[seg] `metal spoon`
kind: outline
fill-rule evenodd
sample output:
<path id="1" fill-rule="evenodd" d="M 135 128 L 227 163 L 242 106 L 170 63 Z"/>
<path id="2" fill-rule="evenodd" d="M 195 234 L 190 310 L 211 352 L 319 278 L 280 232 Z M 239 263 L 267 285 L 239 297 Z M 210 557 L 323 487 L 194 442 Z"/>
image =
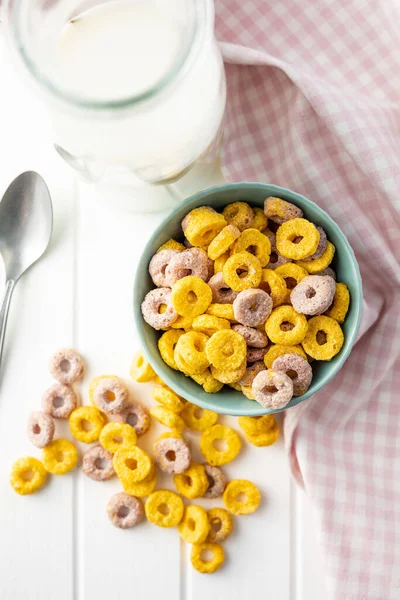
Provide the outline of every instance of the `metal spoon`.
<path id="1" fill-rule="evenodd" d="M 0 204 L 0 250 L 4 263 L 6 275 L 6 284 L 0 312 L 0 368 L 9 307 L 15 284 L 25 271 L 41 257 L 48 245 L 51 237 L 53 224 L 53 213 L 50 193 L 42 177 L 34 172 L 25 172 L 17 177 L 9 186 Z"/>

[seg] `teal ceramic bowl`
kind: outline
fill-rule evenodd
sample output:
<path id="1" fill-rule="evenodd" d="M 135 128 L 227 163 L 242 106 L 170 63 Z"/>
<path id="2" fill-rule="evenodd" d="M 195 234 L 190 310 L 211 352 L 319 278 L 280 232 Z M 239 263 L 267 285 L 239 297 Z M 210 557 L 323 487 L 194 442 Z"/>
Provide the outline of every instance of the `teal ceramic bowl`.
<path id="1" fill-rule="evenodd" d="M 332 266 L 337 273 L 338 280 L 347 284 L 351 295 L 350 309 L 343 326 L 345 341 L 340 353 L 328 362 L 313 362 L 313 378 L 311 386 L 303 396 L 293 398 L 284 410 L 307 400 L 331 380 L 341 368 L 349 355 L 355 341 L 360 322 L 362 306 L 362 283 L 358 265 L 352 249 L 347 239 L 338 226 L 328 214 L 308 199 L 287 189 L 272 185 L 257 183 L 235 183 L 205 190 L 191 197 L 178 206 L 157 228 L 144 249 L 138 265 L 134 285 L 134 295 L 133 304 L 135 325 L 144 354 L 163 381 L 178 394 L 198 406 L 220 413 L 238 416 L 246 415 L 257 416 L 280 411 L 266 410 L 256 402 L 249 400 L 240 393 L 227 386 L 215 394 L 208 394 L 191 379 L 167 366 L 163 361 L 159 353 L 157 343 L 161 333 L 154 330 L 143 320 L 141 312 L 141 302 L 148 291 L 154 287 L 148 272 L 148 264 L 158 247 L 171 238 L 182 240 L 181 220 L 190 210 L 203 205 L 209 205 L 220 211 L 228 204 L 237 201 L 247 201 L 253 206 L 263 207 L 264 199 L 269 196 L 277 196 L 293 203 L 302 209 L 307 219 L 324 228 L 330 241 L 336 246 L 336 252 Z"/>

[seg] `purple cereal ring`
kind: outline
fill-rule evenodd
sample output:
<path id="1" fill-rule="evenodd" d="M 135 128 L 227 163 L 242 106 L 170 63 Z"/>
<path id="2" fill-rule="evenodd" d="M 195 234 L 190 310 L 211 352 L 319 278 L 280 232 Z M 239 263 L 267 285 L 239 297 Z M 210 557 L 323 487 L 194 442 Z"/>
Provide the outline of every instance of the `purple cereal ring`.
<path id="1" fill-rule="evenodd" d="M 264 348 L 248 348 L 247 353 L 246 360 L 248 364 L 263 360 L 265 355 L 267 352 L 268 348 L 266 347 Z"/>
<path id="2" fill-rule="evenodd" d="M 322 276 L 328 276 L 332 277 L 336 282 L 337 278 L 335 271 L 332 268 L 328 267 L 327 268 L 315 274 L 315 275 Z"/>
<path id="3" fill-rule="evenodd" d="M 196 248 L 192 248 L 178 253 L 170 261 L 165 270 L 165 277 L 168 286 L 172 286 L 177 281 L 182 278 L 190 275 L 197 276 L 206 281 L 208 280 L 209 270 L 208 257 L 206 253 L 200 249 Z"/>
<path id="4" fill-rule="evenodd" d="M 27 432 L 28 438 L 31 442 L 34 445 L 38 448 L 43 448 L 49 444 L 53 439 L 55 428 L 54 421 L 50 415 L 41 411 L 34 411 L 29 415 L 27 427 Z"/>
<path id="5" fill-rule="evenodd" d="M 203 496 L 205 498 L 211 499 L 216 498 L 222 496 L 225 489 L 227 483 L 227 479 L 222 469 L 218 467 L 205 464 L 204 466 L 206 475 L 209 483 L 209 487 Z"/>
<path id="6" fill-rule="evenodd" d="M 259 372 L 253 380 L 252 391 L 255 399 L 262 407 L 269 409 L 279 409 L 284 407 L 291 401 L 293 394 L 293 384 L 291 378 L 284 373 L 268 369 Z"/>
<path id="7" fill-rule="evenodd" d="M 106 413 L 110 413 L 119 412 L 126 408 L 128 399 L 128 390 L 122 381 L 114 377 L 106 377 L 100 380 L 93 391 L 93 401 L 100 410 Z"/>
<path id="8" fill-rule="evenodd" d="M 142 521 L 144 517 L 144 510 L 142 501 L 138 498 L 134 496 L 131 496 L 124 492 L 120 492 L 111 497 L 107 505 L 107 513 L 110 520 L 113 525 L 119 528 L 124 529 L 130 528 L 136 525 Z"/>
<path id="9" fill-rule="evenodd" d="M 273 270 L 280 266 L 289 262 L 293 262 L 292 260 L 282 256 L 277 249 L 275 245 L 271 246 L 270 262 L 267 264 L 265 268 L 269 269 L 273 269 Z"/>
<path id="10" fill-rule="evenodd" d="M 159 468 L 164 472 L 170 474 L 181 474 L 189 468 L 191 459 L 191 453 L 188 445 L 183 439 L 171 437 L 156 440 L 153 445 L 154 457 Z"/>
<path id="11" fill-rule="evenodd" d="M 218 272 L 210 278 L 208 283 L 211 288 L 212 292 L 212 302 L 215 303 L 226 304 L 224 303 L 232 304 L 236 297 L 237 297 L 238 293 L 232 290 L 225 282 L 222 272 Z"/>
<path id="12" fill-rule="evenodd" d="M 262 233 L 267 236 L 270 241 L 271 245 L 271 249 L 275 247 L 276 247 L 276 234 L 267 228 Z"/>
<path id="13" fill-rule="evenodd" d="M 273 302 L 268 293 L 260 289 L 248 289 L 240 292 L 234 301 L 233 304 L 234 317 L 240 324 L 251 327 L 255 327 L 264 323 L 270 315 L 272 310 Z"/>
<path id="14" fill-rule="evenodd" d="M 82 470 L 88 477 L 96 481 L 104 481 L 109 479 L 115 475 L 115 471 L 113 465 L 113 455 L 106 450 L 100 445 L 95 445 L 85 452 L 82 463 Z"/>
<path id="15" fill-rule="evenodd" d="M 314 254 L 302 260 L 306 262 L 308 261 L 317 259 L 321 257 L 324 253 L 326 249 L 327 243 L 327 237 L 326 233 L 322 227 L 318 226 L 316 226 L 316 227 L 320 234 L 320 240 L 317 249 Z"/>
<path id="16" fill-rule="evenodd" d="M 301 280 L 290 293 L 290 299 L 294 309 L 299 313 L 307 315 L 319 315 L 323 313 L 328 309 L 332 302 L 336 291 L 336 282 L 332 277 L 326 276 L 310 275 Z"/>
<path id="17" fill-rule="evenodd" d="M 302 396 L 308 389 L 313 375 L 311 366 L 303 357 L 296 354 L 284 354 L 275 359 L 272 364 L 272 369 L 279 372 L 283 372 L 291 378 L 293 386 L 293 396 Z"/>
<path id="18" fill-rule="evenodd" d="M 165 249 L 156 253 L 152 258 L 149 264 L 149 273 L 154 283 L 158 287 L 168 287 L 168 279 L 166 275 L 166 269 L 168 265 L 172 258 L 181 253 L 177 250 L 169 249 Z"/>
<path id="19" fill-rule="evenodd" d="M 254 328 L 239 324 L 236 324 L 231 327 L 234 331 L 236 331 L 243 336 L 246 342 L 247 346 L 255 348 L 262 348 L 266 347 L 268 343 L 268 339 L 265 333 Z"/>
<path id="20" fill-rule="evenodd" d="M 237 382 L 242 386 L 251 386 L 254 379 L 257 374 L 266 368 L 263 361 L 258 361 L 246 368 L 245 375 Z"/>
<path id="21" fill-rule="evenodd" d="M 69 385 L 83 378 L 84 370 L 84 363 L 80 354 L 75 350 L 71 348 L 64 348 L 66 349 L 61 349 L 52 355 L 49 364 L 49 369 L 52 376 L 58 381 L 63 384 Z"/>
<path id="22" fill-rule="evenodd" d="M 112 421 L 127 423 L 133 427 L 138 437 L 144 435 L 148 430 L 151 423 L 150 414 L 147 408 L 143 405 L 137 402 L 131 402 L 123 411 L 112 414 Z"/>
<path id="23" fill-rule="evenodd" d="M 152 290 L 146 294 L 145 298 L 142 303 L 141 308 L 144 320 L 152 327 L 155 329 L 160 329 L 168 327 L 176 320 L 178 316 L 171 302 L 171 289 L 167 287 L 163 287 Z M 166 305 L 166 309 L 164 313 L 159 312 L 161 305 Z"/>
<path id="24" fill-rule="evenodd" d="M 46 390 L 42 397 L 42 407 L 44 412 L 58 419 L 68 418 L 72 412 L 77 406 L 77 397 L 74 391 L 71 387 L 60 383 L 56 383 Z"/>

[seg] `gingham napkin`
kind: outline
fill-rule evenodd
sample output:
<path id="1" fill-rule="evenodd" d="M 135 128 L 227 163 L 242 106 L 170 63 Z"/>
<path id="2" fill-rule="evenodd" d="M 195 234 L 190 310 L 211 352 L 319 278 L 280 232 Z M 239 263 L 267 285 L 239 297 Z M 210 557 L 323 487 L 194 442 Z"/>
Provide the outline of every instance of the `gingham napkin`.
<path id="1" fill-rule="evenodd" d="M 285 415 L 285 436 L 293 473 L 311 499 L 316 526 L 324 555 L 330 597 L 340 600 L 400 600 L 400 184 L 400 3 L 396 0 L 373 2 L 366 0 L 216 0 L 216 31 L 225 57 L 228 82 L 228 100 L 224 166 L 231 180 L 258 180 L 288 187 L 309 197 L 328 212 L 348 236 L 360 265 L 364 288 L 364 311 L 359 339 L 343 369 L 324 390 Z"/>

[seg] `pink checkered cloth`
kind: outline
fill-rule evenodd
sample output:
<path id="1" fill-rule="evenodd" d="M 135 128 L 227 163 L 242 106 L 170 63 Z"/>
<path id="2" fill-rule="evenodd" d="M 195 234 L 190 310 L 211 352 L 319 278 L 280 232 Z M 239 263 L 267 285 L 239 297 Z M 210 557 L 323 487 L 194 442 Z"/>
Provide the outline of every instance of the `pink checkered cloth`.
<path id="1" fill-rule="evenodd" d="M 269 182 L 293 189 L 315 201 L 335 219 L 350 240 L 360 266 L 364 287 L 364 311 L 359 339 L 343 369 L 324 390 L 286 414 L 285 435 L 293 474 L 311 498 L 316 527 L 324 554 L 330 597 L 340 600 L 400 600 L 400 188 L 400 5 L 398 1 L 370 2 L 366 0 L 216 0 L 216 29 L 225 57 L 228 82 L 228 102 L 224 165 L 231 179 Z"/>

